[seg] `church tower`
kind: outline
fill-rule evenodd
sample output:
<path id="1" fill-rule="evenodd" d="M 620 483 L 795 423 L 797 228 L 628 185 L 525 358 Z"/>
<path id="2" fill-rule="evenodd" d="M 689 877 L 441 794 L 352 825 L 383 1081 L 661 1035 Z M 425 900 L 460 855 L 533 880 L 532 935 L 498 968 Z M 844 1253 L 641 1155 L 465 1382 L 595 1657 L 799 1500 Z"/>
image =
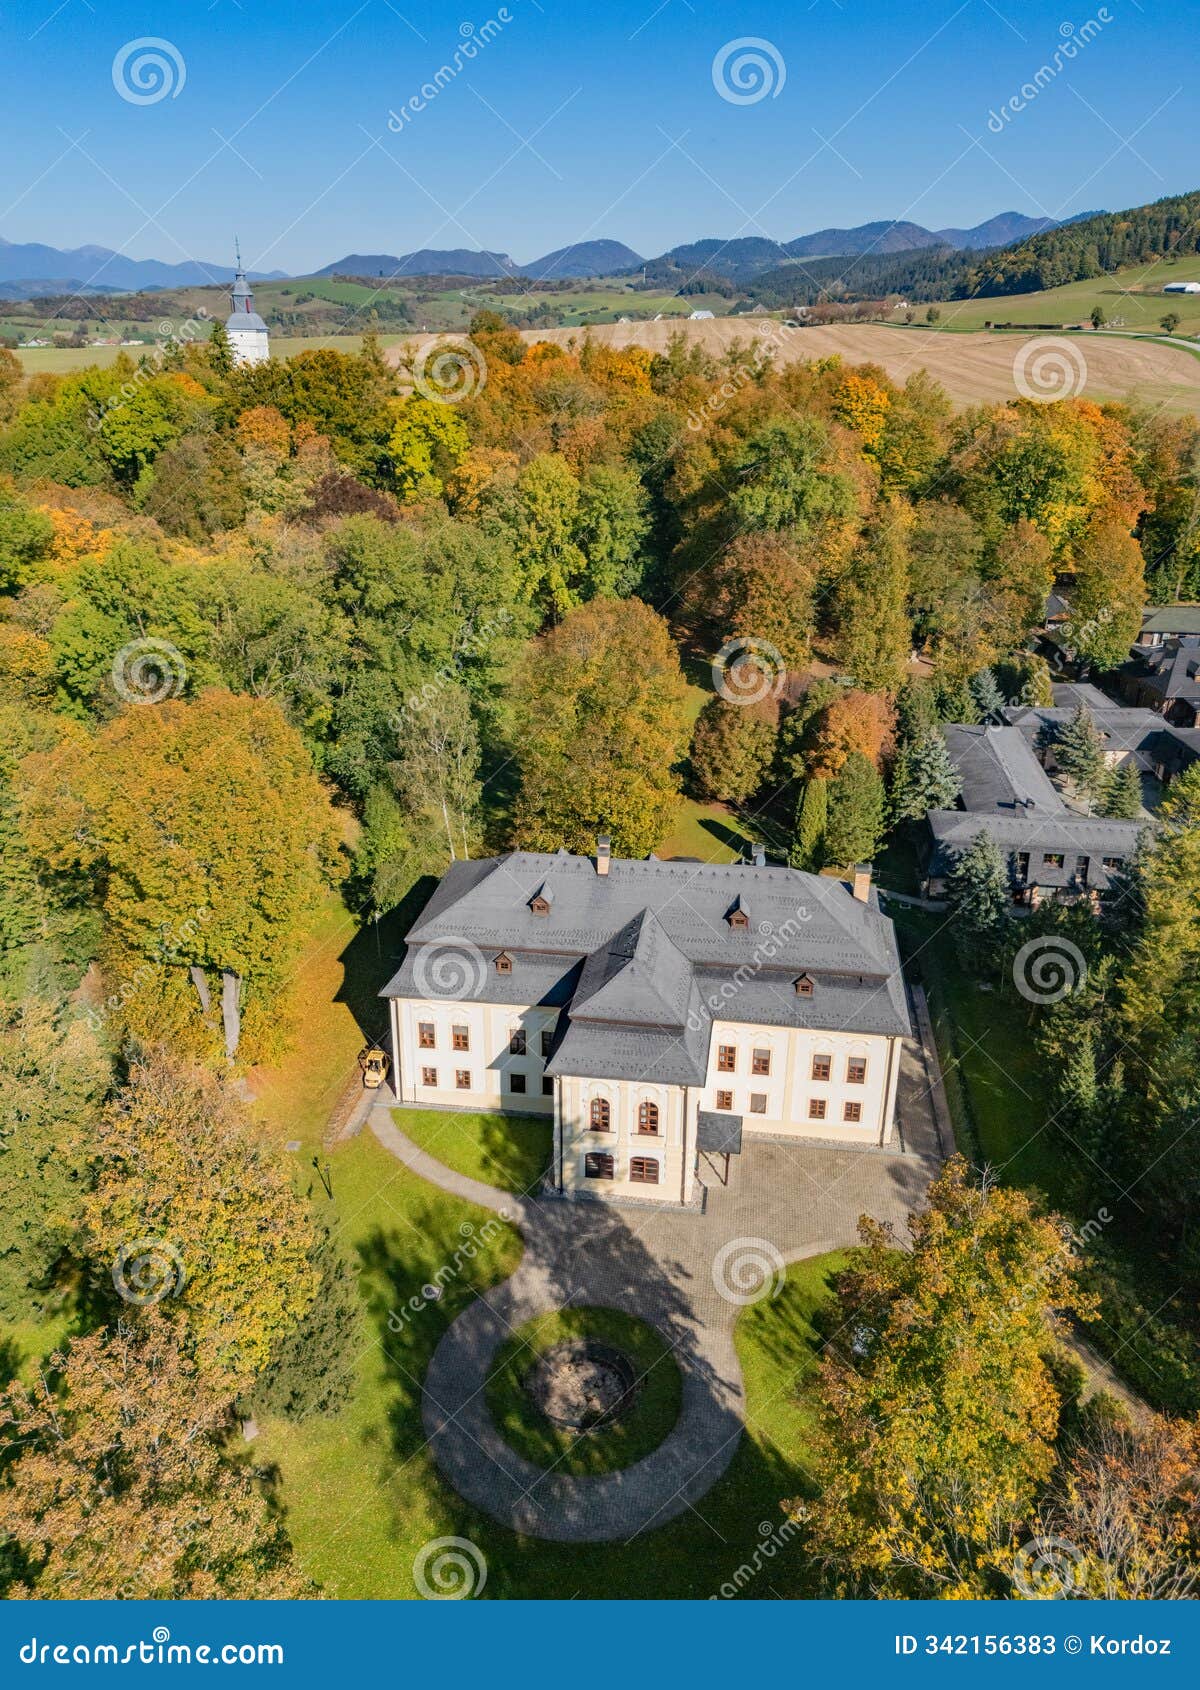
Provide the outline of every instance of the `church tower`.
<path id="1" fill-rule="evenodd" d="M 265 322 L 253 309 L 253 296 L 242 266 L 239 245 L 236 249 L 237 267 L 231 298 L 233 309 L 225 325 L 234 363 L 238 365 L 263 363 L 269 359 L 268 331 Z"/>

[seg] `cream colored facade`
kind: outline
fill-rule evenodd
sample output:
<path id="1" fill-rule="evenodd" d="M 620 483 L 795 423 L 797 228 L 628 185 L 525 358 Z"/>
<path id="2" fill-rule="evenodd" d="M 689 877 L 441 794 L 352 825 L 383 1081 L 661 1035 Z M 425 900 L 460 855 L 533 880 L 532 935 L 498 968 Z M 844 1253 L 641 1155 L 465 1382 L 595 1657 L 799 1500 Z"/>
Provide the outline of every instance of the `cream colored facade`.
<path id="1" fill-rule="evenodd" d="M 879 1146 L 892 1138 L 901 1047 L 900 1038 L 714 1021 L 710 1030 L 708 1071 L 702 1088 L 637 1080 L 545 1076 L 544 1069 L 560 1011 L 537 1006 L 511 1006 L 472 1001 L 391 999 L 392 1041 L 397 1098 L 406 1104 L 551 1116 L 555 1126 L 552 1180 L 562 1191 L 680 1205 L 692 1199 L 697 1160 L 697 1121 L 700 1110 L 741 1115 L 744 1134 L 844 1142 L 851 1146 Z"/>

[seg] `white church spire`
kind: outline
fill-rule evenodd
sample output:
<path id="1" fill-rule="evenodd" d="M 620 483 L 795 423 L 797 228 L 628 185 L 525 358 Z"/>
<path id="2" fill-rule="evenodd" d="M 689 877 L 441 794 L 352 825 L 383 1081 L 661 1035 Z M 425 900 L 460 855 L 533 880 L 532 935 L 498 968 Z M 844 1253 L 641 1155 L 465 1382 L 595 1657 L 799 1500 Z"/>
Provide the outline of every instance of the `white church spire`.
<path id="1" fill-rule="evenodd" d="M 232 311 L 226 322 L 226 330 L 235 364 L 255 364 L 267 361 L 269 357 L 269 339 L 266 323 L 253 309 L 253 294 L 245 275 L 240 254 L 240 242 L 235 239 L 236 272 L 231 294 Z"/>

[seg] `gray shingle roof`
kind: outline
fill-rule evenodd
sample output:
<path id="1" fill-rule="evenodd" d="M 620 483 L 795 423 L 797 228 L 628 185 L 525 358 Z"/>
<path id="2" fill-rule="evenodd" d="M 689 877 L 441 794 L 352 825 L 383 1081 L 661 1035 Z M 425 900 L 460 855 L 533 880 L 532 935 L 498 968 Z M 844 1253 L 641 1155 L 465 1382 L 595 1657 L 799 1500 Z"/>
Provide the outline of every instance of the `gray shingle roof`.
<path id="1" fill-rule="evenodd" d="M 1193 604 L 1161 607 L 1148 607 L 1142 617 L 1142 633 L 1187 634 L 1200 634 L 1200 605 Z"/>
<path id="2" fill-rule="evenodd" d="M 514 852 L 505 856 L 452 865 L 408 935 L 405 962 L 381 996 L 427 999 L 438 954 L 463 952 L 474 963 L 464 995 L 488 1002 L 569 1005 L 567 1024 L 547 1071 L 594 1077 L 656 1077 L 676 1083 L 699 1083 L 705 1075 L 711 1020 L 908 1035 L 910 1026 L 894 931 L 874 897 L 864 903 L 840 882 L 782 867 L 613 860 L 608 875 L 599 875 L 590 857 Z M 748 927 L 732 926 L 726 918 L 739 901 L 753 914 Z M 803 971 L 816 983 L 812 996 L 798 996 L 792 982 Z M 535 914 L 529 903 L 537 891 L 552 893 L 549 913 Z M 500 951 L 512 958 L 512 973 L 497 974 L 494 960 Z"/>
<path id="3" fill-rule="evenodd" d="M 1050 815 L 1037 811 L 1006 815 L 994 812 L 930 811 L 928 821 L 934 844 L 929 874 L 939 876 L 948 873 L 956 853 L 967 848 L 980 832 L 985 832 L 1010 859 L 1027 852 L 1031 860 L 1026 883 L 1049 887 L 1069 887 L 1076 873 L 1080 856 L 1089 860 L 1087 885 L 1099 890 L 1107 890 L 1112 877 L 1102 864 L 1105 855 L 1127 861 L 1134 856 L 1144 823 L 1083 816 L 1065 810 Z M 1061 868 L 1044 862 L 1044 857 L 1057 854 L 1065 857 Z"/>
<path id="4" fill-rule="evenodd" d="M 1014 726 L 977 726 L 950 724 L 942 729 L 948 752 L 962 782 L 961 803 L 970 812 L 1011 811 L 1033 803 L 1038 811 L 1053 813 L 1067 808 L 1035 755 L 1027 738 Z"/>

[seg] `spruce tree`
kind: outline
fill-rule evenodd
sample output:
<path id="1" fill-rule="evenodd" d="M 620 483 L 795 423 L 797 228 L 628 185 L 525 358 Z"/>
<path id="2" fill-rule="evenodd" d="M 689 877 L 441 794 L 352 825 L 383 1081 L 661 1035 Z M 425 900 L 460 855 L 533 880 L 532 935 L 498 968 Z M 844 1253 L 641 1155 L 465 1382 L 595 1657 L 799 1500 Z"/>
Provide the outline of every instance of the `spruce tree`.
<path id="1" fill-rule="evenodd" d="M 234 366 L 231 346 L 225 326 L 219 320 L 214 322 L 210 331 L 208 352 L 210 365 L 216 374 L 223 377 L 231 374 Z"/>
<path id="2" fill-rule="evenodd" d="M 824 839 L 827 822 L 829 782 L 821 778 L 813 778 L 806 783 L 797 806 L 795 835 L 789 856 L 791 867 L 816 873 L 824 864 Z"/>
<path id="3" fill-rule="evenodd" d="M 276 1345 L 270 1364 L 254 1388 L 254 1407 L 296 1421 L 336 1414 L 353 1393 L 358 1360 L 363 1347 L 363 1312 L 355 1273 L 331 1233 L 326 1231 L 310 1253 L 310 1263 L 321 1273 L 317 1297 L 299 1323 Z"/>
<path id="4" fill-rule="evenodd" d="M 1104 791 L 1101 812 L 1105 817 L 1116 819 L 1137 820 L 1141 813 L 1141 780 L 1136 763 L 1131 759 L 1112 770 Z"/>
<path id="5" fill-rule="evenodd" d="M 951 808 L 961 789 L 961 780 L 950 758 L 942 734 L 936 730 L 924 730 L 910 743 L 901 746 L 894 763 L 891 798 L 891 814 L 895 822 L 920 819 L 930 810 Z"/>
<path id="6" fill-rule="evenodd" d="M 1074 783 L 1079 792 L 1092 800 L 1103 791 L 1107 776 L 1107 767 L 1102 738 L 1090 712 L 1084 704 L 1079 704 L 1069 722 L 1062 727 L 1054 743 L 1055 756 L 1059 767 Z"/>
<path id="7" fill-rule="evenodd" d="M 989 835 L 981 831 L 956 858 L 947 879 L 947 894 L 953 915 L 953 933 L 958 954 L 964 965 L 974 970 L 983 971 L 995 957 L 1000 948 L 1010 906 L 1008 880 L 1000 850 Z"/>
<path id="8" fill-rule="evenodd" d="M 998 719 L 1005 706 L 1005 699 L 992 669 L 985 667 L 969 680 L 969 689 L 980 714 L 981 719 L 985 721 Z"/>
<path id="9" fill-rule="evenodd" d="M 883 836 L 885 799 L 882 781 L 872 763 L 859 752 L 852 752 L 830 784 L 828 795 L 828 818 L 825 830 L 824 858 L 827 864 L 844 867 L 873 859 Z"/>

